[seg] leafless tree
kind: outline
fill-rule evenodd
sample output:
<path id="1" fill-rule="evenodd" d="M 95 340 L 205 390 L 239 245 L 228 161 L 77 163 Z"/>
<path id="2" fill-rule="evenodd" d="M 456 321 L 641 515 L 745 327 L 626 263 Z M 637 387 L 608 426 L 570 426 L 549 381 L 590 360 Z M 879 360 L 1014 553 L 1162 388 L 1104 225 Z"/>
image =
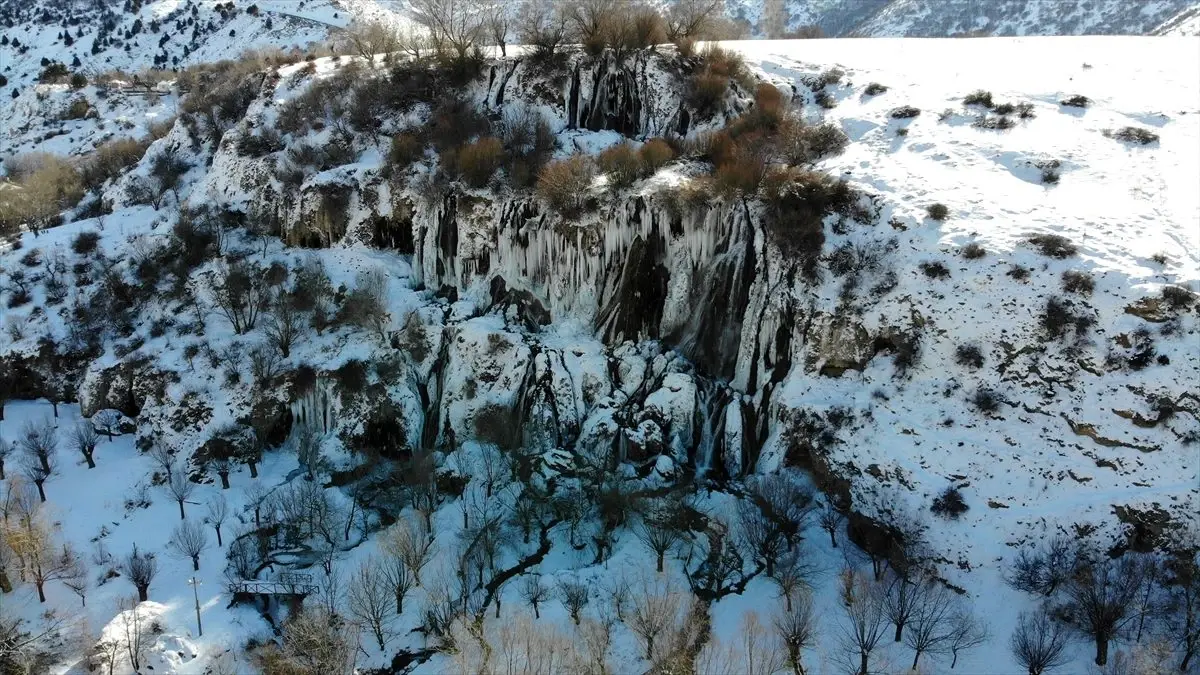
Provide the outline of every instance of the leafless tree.
<path id="1" fill-rule="evenodd" d="M 506 44 L 511 31 L 510 23 L 510 10 L 507 2 L 494 2 L 484 10 L 483 22 L 486 38 L 500 48 L 502 56 L 506 56 Z"/>
<path id="2" fill-rule="evenodd" d="M 767 576 L 773 576 L 776 561 L 787 547 L 787 543 L 777 522 L 770 518 L 754 501 L 745 500 L 738 502 L 737 509 L 740 540 L 745 550 L 752 554 L 764 566 Z"/>
<path id="3" fill-rule="evenodd" d="M 58 544 L 50 527 L 39 519 L 35 519 L 31 526 L 23 529 L 18 533 L 8 533 L 9 543 L 21 559 L 24 573 L 27 574 L 37 589 L 40 603 L 46 602 L 45 584 L 50 581 L 66 579 L 75 571 L 79 563 L 76 553 L 66 544 Z"/>
<path id="4" fill-rule="evenodd" d="M 1019 617 L 1017 627 L 1011 637 L 1010 646 L 1014 658 L 1028 671 L 1029 675 L 1040 675 L 1066 664 L 1069 659 L 1066 650 L 1068 643 L 1068 635 L 1061 623 L 1053 620 L 1042 610 L 1033 614 L 1023 613 Z"/>
<path id="5" fill-rule="evenodd" d="M 268 305 L 270 296 L 262 271 L 246 260 L 237 260 L 226 263 L 220 267 L 212 284 L 212 303 L 221 315 L 229 321 L 235 333 L 240 335 L 246 333 L 255 327 L 260 315 Z"/>
<path id="6" fill-rule="evenodd" d="M 987 625 L 965 609 L 961 609 L 952 617 L 950 638 L 944 649 L 952 655 L 951 669 L 955 668 L 959 654 L 974 648 L 986 642 L 989 636 Z"/>
<path id="7" fill-rule="evenodd" d="M 36 460 L 40 465 L 46 475 L 52 474 L 52 466 L 53 458 L 57 451 L 57 431 L 51 420 L 48 418 L 39 423 L 32 421 L 27 422 L 23 428 L 19 443 L 26 455 Z"/>
<path id="8" fill-rule="evenodd" d="M 148 600 L 148 590 L 157 572 L 157 561 L 153 553 L 141 552 L 135 544 L 131 553 L 121 562 L 121 573 L 137 588 L 139 603 Z"/>
<path id="9" fill-rule="evenodd" d="M 348 612 L 355 622 L 374 636 L 380 651 L 384 652 L 393 635 L 391 627 L 392 618 L 391 607 L 391 599 L 394 588 L 389 582 L 381 561 L 374 557 L 370 557 L 362 562 L 351 579 L 348 590 Z"/>
<path id="10" fill-rule="evenodd" d="M 1076 568 L 1065 589 L 1069 599 L 1067 608 L 1079 629 L 1094 640 L 1096 649 L 1095 663 L 1100 666 L 1106 665 L 1109 644 L 1135 617 L 1134 604 L 1143 583 L 1139 563 L 1128 555 L 1116 560 L 1104 557 L 1082 562 Z"/>
<path id="11" fill-rule="evenodd" d="M 910 580 L 892 573 L 887 581 L 886 592 L 884 599 L 884 611 L 888 619 L 895 628 L 895 642 L 901 642 L 904 628 L 925 600 L 926 591 L 930 587 L 921 580 Z"/>
<path id="12" fill-rule="evenodd" d="M 178 504 L 181 520 L 186 520 L 184 505 L 185 501 L 190 498 L 194 491 L 195 485 L 187 476 L 183 471 L 176 471 L 170 475 L 168 481 L 163 485 L 164 489 Z"/>
<path id="13" fill-rule="evenodd" d="M 845 522 L 845 515 L 830 502 L 826 502 L 819 515 L 818 522 L 822 530 L 826 531 L 830 537 L 832 547 L 837 549 L 837 533 L 842 527 Z"/>
<path id="14" fill-rule="evenodd" d="M 903 637 L 904 643 L 914 650 L 913 671 L 917 670 L 920 658 L 923 654 L 947 651 L 954 634 L 956 613 L 955 599 L 951 591 L 944 586 L 932 581 L 920 581 L 909 585 L 918 586 L 913 594 L 916 600 L 913 610 L 907 617 L 908 630 Z M 894 606 L 889 600 L 889 607 Z"/>
<path id="15" fill-rule="evenodd" d="M 399 36 L 397 32 L 392 26 L 380 21 L 360 21 L 352 24 L 346 29 L 344 34 L 354 51 L 370 63 L 374 63 L 374 57 L 379 54 L 387 55 L 398 50 Z"/>
<path id="16" fill-rule="evenodd" d="M 639 639 L 643 646 L 646 660 L 653 660 L 656 655 L 656 641 L 672 626 L 679 620 L 679 615 L 687 604 L 683 593 L 676 589 L 666 577 L 643 578 L 636 592 L 632 596 L 632 602 L 626 618 L 626 623 Z"/>
<path id="17" fill-rule="evenodd" d="M 50 454 L 41 458 L 30 455 L 23 458 L 22 472 L 25 478 L 35 485 L 41 501 L 46 502 L 44 485 L 57 466 L 57 454 Z"/>
<path id="18" fill-rule="evenodd" d="M 1025 548 L 1019 551 L 1011 566 L 1006 579 L 1010 586 L 1018 590 L 1049 597 L 1055 594 L 1070 577 L 1076 558 L 1076 543 L 1062 534 L 1048 538 L 1042 546 L 1035 548 Z"/>
<path id="19" fill-rule="evenodd" d="M 535 618 L 540 618 L 540 605 L 550 598 L 550 589 L 543 581 L 540 574 L 527 574 L 523 578 L 519 588 L 519 592 L 522 598 L 530 605 L 534 612 Z"/>
<path id="20" fill-rule="evenodd" d="M 94 453 L 99 441 L 98 433 L 92 423 L 83 419 L 74 428 L 72 432 L 71 441 L 72 446 L 83 455 L 89 469 L 95 468 Z"/>
<path id="21" fill-rule="evenodd" d="M 664 569 L 664 562 L 665 554 L 673 548 L 680 540 L 680 533 L 673 523 L 662 517 L 648 518 L 641 522 L 635 531 L 636 535 L 645 547 L 656 554 L 656 571 L 662 573 Z"/>
<path id="22" fill-rule="evenodd" d="M 859 655 L 859 664 L 858 675 L 867 675 L 870 671 L 870 656 L 883 640 L 888 624 L 887 615 L 885 611 L 885 590 L 853 569 L 847 569 L 842 574 L 840 595 L 844 614 L 841 624 L 843 640 L 848 650 Z"/>
<path id="23" fill-rule="evenodd" d="M 1177 551 L 1166 563 L 1164 618 L 1163 623 L 1167 638 L 1178 650 L 1181 660 L 1179 666 L 1180 672 L 1187 672 L 1192 661 L 1200 652 L 1200 551 Z"/>
<path id="24" fill-rule="evenodd" d="M 479 43 L 483 34 L 483 28 L 485 16 L 474 3 L 460 0 L 415 0 L 412 4 L 414 13 L 419 21 L 429 28 L 434 46 L 440 55 L 455 57 L 460 60 L 466 59 Z"/>
<path id="25" fill-rule="evenodd" d="M 586 584 L 571 580 L 561 580 L 559 584 L 559 591 L 562 601 L 575 625 L 580 625 L 580 613 L 589 602 L 589 590 Z"/>
<path id="26" fill-rule="evenodd" d="M 420 574 L 433 555 L 435 544 L 430 532 L 412 517 L 407 515 L 402 517 L 385 532 L 382 545 L 389 554 L 400 558 L 413 576 L 416 585 L 421 585 Z"/>
<path id="27" fill-rule="evenodd" d="M 1138 569 L 1141 579 L 1141 586 L 1135 599 L 1135 606 L 1133 611 L 1135 616 L 1136 628 L 1132 630 L 1134 644 L 1140 644 L 1147 627 L 1147 619 L 1153 620 L 1154 615 L 1161 606 L 1160 592 L 1162 588 L 1163 570 L 1156 558 L 1150 555 L 1145 555 L 1138 558 Z"/>
<path id="28" fill-rule="evenodd" d="M 262 519 L 262 508 L 268 497 L 268 490 L 259 482 L 252 482 L 245 492 L 246 505 L 253 510 L 254 516 L 255 528 L 260 528 Z"/>
<path id="29" fill-rule="evenodd" d="M 673 41 L 688 39 L 693 40 L 706 37 L 710 31 L 713 20 L 721 15 L 723 4 L 722 0 L 677 0 L 670 7 L 665 16 L 667 37 Z"/>
<path id="30" fill-rule="evenodd" d="M 268 390 L 282 371 L 284 366 L 283 357 L 275 350 L 265 345 L 259 345 L 250 350 L 250 371 L 256 388 L 260 391 Z"/>
<path id="31" fill-rule="evenodd" d="M 5 461 L 15 448 L 14 444 L 10 443 L 2 438 L 0 438 L 0 480 L 6 479 L 5 468 Z"/>
<path id="32" fill-rule="evenodd" d="M 123 598 L 118 601 L 117 607 L 123 634 L 125 648 L 133 671 L 140 672 L 145 655 L 146 648 L 152 639 L 151 623 L 143 612 L 139 603 L 131 598 Z"/>
<path id="33" fill-rule="evenodd" d="M 285 296 L 281 295 L 271 303 L 270 312 L 266 319 L 265 331 L 272 344 L 278 349 L 282 358 L 288 358 L 294 345 L 305 336 L 307 324 L 303 320 L 300 314 Z"/>
<path id="34" fill-rule="evenodd" d="M 151 447 L 148 454 L 152 462 L 161 472 L 164 478 L 168 480 L 176 473 L 175 469 L 177 460 L 173 450 L 164 443 L 159 442 L 155 442 Z"/>
<path id="35" fill-rule="evenodd" d="M 375 269 L 361 272 L 357 276 L 354 289 L 347 296 L 338 315 L 346 322 L 364 329 L 373 331 L 382 339 L 386 339 L 387 331 L 390 324 L 391 315 L 388 311 L 388 280 L 382 270 Z M 449 2 L 452 0 L 428 0 L 435 2 Z"/>
<path id="36" fill-rule="evenodd" d="M 198 571 L 200 556 L 208 547 L 209 543 L 206 532 L 200 523 L 190 520 L 186 520 L 174 528 L 168 546 L 179 556 L 192 561 L 194 571 Z"/>
<path id="37" fill-rule="evenodd" d="M 395 601 L 395 612 L 398 616 L 403 613 L 404 601 L 408 594 L 416 584 L 416 578 L 403 558 L 392 547 L 386 546 L 386 539 L 382 548 L 385 555 L 381 566 L 383 572 L 386 576 L 389 588 Z"/>
<path id="38" fill-rule="evenodd" d="M 519 37 L 523 43 L 533 46 L 538 57 L 547 58 L 553 55 L 568 38 L 569 33 L 568 28 L 569 22 L 566 10 L 567 3 L 561 3 L 554 0 L 526 0 L 521 6 L 517 23 Z"/>
<path id="39" fill-rule="evenodd" d="M 796 593 L 789 601 L 783 610 L 774 615 L 773 625 L 778 636 L 785 646 L 787 653 L 787 660 L 795 675 L 806 675 L 802 660 L 803 650 L 815 644 L 816 630 L 812 594 L 805 590 Z"/>
<path id="40" fill-rule="evenodd" d="M 206 503 L 206 508 L 207 514 L 206 521 L 214 528 L 217 538 L 218 548 L 223 546 L 221 527 L 227 519 L 229 510 L 228 504 L 223 495 L 218 495 Z"/>
<path id="41" fill-rule="evenodd" d="M 62 579 L 64 585 L 67 587 L 80 598 L 82 607 L 86 607 L 86 598 L 90 585 L 87 572 L 82 560 L 76 555 L 73 566 Z"/>
<path id="42" fill-rule="evenodd" d="M 277 659 L 275 668 L 266 668 L 267 672 L 320 673 L 337 673 L 352 672 L 355 652 L 355 639 L 353 627 L 338 618 L 333 610 L 319 603 L 313 606 L 306 604 L 300 611 L 292 613 L 282 627 L 280 645 L 277 651 L 271 650 L 269 658 Z"/>

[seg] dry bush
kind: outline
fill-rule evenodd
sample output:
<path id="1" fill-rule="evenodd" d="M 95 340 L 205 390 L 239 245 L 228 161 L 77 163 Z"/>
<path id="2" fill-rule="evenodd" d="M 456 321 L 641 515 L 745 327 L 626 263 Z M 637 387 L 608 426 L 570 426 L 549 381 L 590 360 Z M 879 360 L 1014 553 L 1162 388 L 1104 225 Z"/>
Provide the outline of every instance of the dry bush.
<path id="1" fill-rule="evenodd" d="M 489 120 L 481 113 L 473 102 L 457 97 L 449 97 L 442 100 L 434 110 L 429 121 L 430 138 L 436 148 L 442 151 L 458 146 L 463 139 L 485 136 L 491 132 Z"/>
<path id="2" fill-rule="evenodd" d="M 702 120 L 711 118 L 723 109 L 724 98 L 731 81 L 744 82 L 746 78 L 746 69 L 742 57 L 734 51 L 723 49 L 715 44 L 711 44 L 700 54 L 704 67 L 690 79 L 685 98 L 688 104 L 695 111 L 697 118 Z"/>
<path id="3" fill-rule="evenodd" d="M 624 141 L 602 151 L 596 159 L 600 170 L 609 176 L 610 183 L 614 186 L 619 188 L 628 187 L 643 174 L 643 165 L 641 158 L 630 142 Z"/>
<path id="4" fill-rule="evenodd" d="M 451 164 L 447 169 L 456 173 L 468 185 L 475 188 L 481 188 L 485 186 L 500 166 L 504 156 L 503 146 L 498 138 L 489 136 L 461 146 L 450 156 Z M 448 153 L 443 153 L 443 159 L 447 158 Z"/>
<path id="5" fill-rule="evenodd" d="M 11 175 L 15 175 L 19 189 L 6 190 L 0 193 L 0 232 L 16 229 L 23 224 L 36 231 L 57 223 L 61 212 L 74 206 L 84 195 L 83 180 L 73 164 L 67 160 L 46 153 L 32 157 L 28 156 L 11 158 L 5 164 Z"/>
<path id="6" fill-rule="evenodd" d="M 586 155 L 578 154 L 564 160 L 553 161 L 545 165 L 539 173 L 536 188 L 537 194 L 553 209 L 566 216 L 577 215 L 587 203 L 589 189 L 596 176 L 596 168 L 591 158 Z"/>
<path id="7" fill-rule="evenodd" d="M 675 150 L 664 139 L 654 138 L 646 141 L 639 150 L 639 156 L 643 165 L 643 171 L 648 174 L 652 174 L 656 172 L 666 164 L 674 159 L 676 155 Z"/>
<path id="8" fill-rule="evenodd" d="M 1063 272 L 1062 277 L 1062 287 L 1065 292 L 1074 293 L 1081 295 L 1090 295 L 1093 291 L 1095 287 L 1095 282 L 1093 277 L 1090 273 L 1079 270 L 1068 270 Z"/>
<path id="9" fill-rule="evenodd" d="M 88 190 L 96 190 L 109 180 L 118 176 L 137 163 L 144 155 L 149 145 L 147 141 L 124 138 L 109 141 L 97 147 L 95 151 L 85 159 L 81 166 L 83 185 Z"/>
<path id="10" fill-rule="evenodd" d="M 417 134 L 410 132 L 401 132 L 392 138 L 389 154 L 389 159 L 393 168 L 406 168 L 421 158 L 424 153 L 424 144 Z"/>

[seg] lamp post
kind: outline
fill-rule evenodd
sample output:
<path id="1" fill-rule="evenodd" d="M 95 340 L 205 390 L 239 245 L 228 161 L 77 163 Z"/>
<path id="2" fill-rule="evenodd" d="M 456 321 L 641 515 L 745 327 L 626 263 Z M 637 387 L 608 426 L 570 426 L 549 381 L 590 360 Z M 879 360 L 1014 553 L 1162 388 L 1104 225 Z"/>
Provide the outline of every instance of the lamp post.
<path id="1" fill-rule="evenodd" d="M 203 635 L 200 612 L 200 606 L 198 598 L 198 586 L 202 583 L 197 577 L 190 577 L 187 582 L 193 589 L 198 633 L 198 637 L 202 637 Z"/>

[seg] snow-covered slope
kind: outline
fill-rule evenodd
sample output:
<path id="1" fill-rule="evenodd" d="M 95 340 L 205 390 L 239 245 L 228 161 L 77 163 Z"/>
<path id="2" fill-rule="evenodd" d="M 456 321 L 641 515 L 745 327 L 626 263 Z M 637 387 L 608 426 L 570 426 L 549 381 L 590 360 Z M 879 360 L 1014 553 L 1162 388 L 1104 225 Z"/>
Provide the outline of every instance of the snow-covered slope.
<path id="1" fill-rule="evenodd" d="M 433 449 L 441 463 L 441 500 L 431 515 L 440 555 L 400 616 L 389 617 L 390 649 L 379 651 L 366 633 L 359 665 L 382 666 L 399 650 L 423 672 L 472 671 L 470 650 L 434 654 L 423 608 L 452 577 L 466 522 L 517 504 L 518 480 L 493 497 L 481 477 L 495 468 L 491 446 L 508 446 L 529 483 L 556 492 L 558 511 L 525 541 L 511 525 L 494 567 L 590 587 L 584 618 L 602 623 L 618 612 L 604 587 L 655 565 L 629 524 L 569 515 L 591 466 L 620 489 L 660 496 L 675 484 L 696 488 L 690 504 L 718 522 L 736 521 L 740 491 L 762 473 L 809 479 L 853 514 L 851 538 L 871 549 L 869 535 L 903 521 L 922 525 L 928 562 L 991 625 L 991 640 L 958 658 L 957 671 L 1017 673 L 1006 642 L 1019 613 L 1038 604 L 1000 582 L 1018 547 L 1056 532 L 1089 532 L 1096 546 L 1145 546 L 1196 520 L 1200 485 L 1196 284 L 1200 281 L 1200 114 L 1195 38 L 1028 39 L 735 42 L 756 76 L 794 93 L 792 104 L 809 122 L 832 121 L 851 139 L 846 152 L 817 165 L 864 193 L 853 217 L 826 216 L 821 274 L 805 279 L 753 201 L 715 199 L 682 217 L 671 190 L 704 170 L 702 158 L 674 162 L 576 220 L 558 219 L 526 190 L 438 186 L 421 180 L 436 158 L 385 170 L 389 137 L 422 122 L 429 108 L 369 118 L 370 134 L 315 117 L 287 128 L 277 144 L 244 142 L 278 127 L 289 102 L 345 71 L 347 59 L 290 65 L 266 80 L 242 119 L 216 144 L 177 124 L 130 174 L 105 189 L 114 213 L 21 237 L 21 249 L 0 251 L 0 270 L 27 270 L 32 299 L 1 309 L 0 361 L 18 397 L 79 397 L 80 407 L 60 405 L 61 427 L 78 415 L 136 414 L 136 430 L 100 446 L 95 471 L 69 461 L 45 486 L 63 537 L 88 551 L 93 537 L 163 552 L 179 512 L 164 491 L 137 498 L 156 470 L 133 436 L 195 457 L 187 467 L 204 480 L 193 501 L 219 494 L 211 438 L 258 432 L 271 440 L 254 478 L 239 464 L 228 492 L 238 536 L 251 530 L 250 485 L 282 497 L 308 485 L 292 423 L 320 425 L 326 465 L 315 471 L 333 505 L 348 505 L 351 490 L 370 507 L 328 543 L 344 571 L 378 552 L 377 527 L 414 509 L 388 500 L 408 453 Z M 628 71 L 572 54 L 559 79 L 511 62 L 493 62 L 465 92 L 470 103 L 498 118 L 527 107 L 545 115 L 561 155 L 613 145 L 620 123 L 646 136 L 679 127 L 680 98 L 668 54 L 640 55 Z M 200 673 L 239 638 L 269 636 L 271 628 L 241 604 L 229 610 L 219 550 L 201 560 L 203 637 L 191 633 L 190 561 L 166 560 L 150 596 L 165 632 L 154 641 L 154 672 Z M 237 259 L 272 270 L 280 292 L 295 291 L 319 264 L 330 277 L 329 292 L 312 301 L 313 330 L 268 368 L 261 327 L 238 336 L 219 309 L 216 283 Z M 818 611 L 818 640 L 804 657 L 814 673 L 842 672 L 837 571 L 854 552 L 838 529 L 839 548 L 811 522 L 802 535 Z M 778 603 L 776 588 L 756 570 L 733 592 L 716 593 L 708 610 L 716 638 L 733 640 L 748 610 L 767 618 Z M 130 197 L 156 158 L 172 151 L 187 157 L 191 169 L 158 209 Z M 321 573 L 320 551 L 274 532 L 243 535 L 269 551 L 276 567 Z M 214 248 L 188 265 L 175 204 L 213 208 Z M 633 630 L 616 620 L 606 654 L 612 673 L 647 670 Z M 703 564 L 704 536 L 690 534 L 660 576 L 683 589 Z M 387 315 L 367 322 L 325 317 L 357 288 L 377 288 Z M 526 619 L 519 578 L 495 588 L 500 618 L 481 625 L 501 636 Z M 132 587 L 113 577 L 88 597 L 91 637 L 113 616 L 113 600 Z M 538 634 L 584 644 L 557 599 L 542 609 Z M 1014 107 L 1008 130 L 975 126 L 1001 117 L 962 99 L 977 88 Z M 49 403 L 8 403 L 0 433 L 15 437 L 24 421 L 50 415 Z M 959 488 L 969 510 L 953 521 L 929 516 L 931 501 L 950 485 Z M 900 672 L 913 658 L 907 647 L 887 641 L 872 658 L 881 672 Z M 341 150 L 285 182 L 304 144 Z M 34 623 L 41 608 L 27 583 L 13 606 Z M 43 269 L 71 277 L 70 293 L 53 299 Z M 76 604 L 66 588 L 51 582 L 48 602 L 63 613 Z M 1072 645 L 1069 673 L 1088 673 L 1087 645 Z M 1155 133 L 1145 146 L 1111 136 L 1127 126 Z M 100 232 L 99 257 L 73 245 L 84 231 Z M 943 673 L 950 659 L 935 654 L 924 667 Z M 944 221 L 926 217 L 933 203 L 947 207 Z M 1061 104 L 1075 95 L 1089 99 L 1086 108 Z M 237 224 L 267 225 L 253 237 Z"/>

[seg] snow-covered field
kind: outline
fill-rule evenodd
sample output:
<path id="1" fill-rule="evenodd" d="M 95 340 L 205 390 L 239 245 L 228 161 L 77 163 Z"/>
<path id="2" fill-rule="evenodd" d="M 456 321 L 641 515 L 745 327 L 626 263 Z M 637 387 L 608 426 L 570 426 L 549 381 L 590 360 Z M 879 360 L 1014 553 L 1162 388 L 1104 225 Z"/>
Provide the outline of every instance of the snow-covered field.
<path id="1" fill-rule="evenodd" d="M 921 361 L 902 379 L 882 355 L 832 378 L 802 359 L 817 347 L 802 344 L 772 402 L 772 412 L 850 410 L 856 414 L 828 458 L 845 471 L 856 508 L 870 516 L 928 510 L 931 499 L 952 483 L 960 488 L 971 510 L 955 521 L 933 518 L 926 535 L 941 576 L 961 588 L 992 634 L 985 645 L 959 656 L 954 672 L 995 675 L 1019 672 L 1007 644 L 1018 615 L 1038 602 L 1004 585 L 1001 576 L 1018 546 L 1079 525 L 1095 526 L 1106 544 L 1120 538 L 1113 507 L 1158 505 L 1194 528 L 1200 505 L 1200 448 L 1195 400 L 1200 374 L 1200 329 L 1194 309 L 1182 312 L 1173 335 L 1125 311 L 1167 284 L 1200 284 L 1200 42 L 1198 38 L 1017 38 L 968 40 L 833 40 L 731 43 L 758 75 L 796 94 L 802 115 L 839 124 L 852 141 L 845 152 L 820 164 L 881 201 L 883 214 L 875 225 L 828 236 L 826 251 L 846 243 L 868 248 L 896 239 L 890 259 L 897 286 L 884 300 L 856 299 L 857 320 L 869 334 L 917 315 L 924 330 Z M 135 545 L 158 553 L 159 567 L 146 607 L 162 624 L 149 664 L 155 673 L 252 672 L 239 649 L 248 639 L 267 640 L 273 629 L 247 605 L 229 607 L 223 549 L 209 547 L 197 572 L 166 549 L 179 509 L 161 488 L 147 486 L 148 507 L 124 503 L 150 481 L 154 466 L 129 434 L 101 441 L 92 470 L 64 442 L 80 407 L 59 405 L 60 471 L 46 482 L 47 510 L 63 538 L 89 558 L 99 541 L 118 559 Z M 224 245 L 262 263 L 320 259 L 334 286 L 354 287 L 360 272 L 377 271 L 386 279 L 389 335 L 414 317 L 441 336 L 404 373 L 427 384 L 442 347 L 451 354 L 442 392 L 479 391 L 437 413 L 463 439 L 481 402 L 515 399 L 533 346 L 569 355 L 561 364 L 573 392 L 624 369 L 657 347 L 628 345 L 614 356 L 579 317 L 560 315 L 537 336 L 468 299 L 447 303 L 419 285 L 412 257 L 348 242 L 327 249 L 301 250 L 230 235 Z M 199 334 L 154 330 L 166 318 L 191 321 L 172 300 L 155 298 L 124 345 L 175 376 L 137 422 L 188 453 L 247 407 L 250 368 L 243 358 L 228 376 L 231 348 L 248 350 L 263 340 L 257 333 L 236 337 L 216 311 L 197 318 Z M 616 612 L 605 587 L 652 572 L 656 561 L 629 528 L 623 526 L 603 563 L 562 524 L 549 530 L 550 550 L 535 568 L 547 581 L 581 580 L 592 592 L 583 617 L 600 623 Z M 147 254 L 169 235 L 176 216 L 167 209 L 121 206 L 111 215 L 22 236 L 22 250 L 0 250 L 0 270 L 14 270 L 31 249 L 79 263 L 69 244 L 80 231 L 99 230 L 101 252 L 116 262 Z M 803 536 L 818 617 L 816 646 L 804 655 L 810 673 L 844 673 L 857 656 L 844 650 L 837 575 L 854 550 L 840 531 L 838 549 L 812 521 Z M 114 603 L 134 591 L 123 577 L 100 584 L 93 568 L 86 608 L 58 581 L 47 585 L 47 606 L 81 621 L 56 670 L 77 672 L 90 641 L 121 630 Z M 224 530 L 227 545 L 238 522 L 250 524 L 246 492 L 254 481 L 268 490 L 305 480 L 291 442 L 264 455 L 255 480 L 240 466 L 223 492 L 211 472 L 185 505 L 190 518 L 201 518 L 208 500 L 224 494 L 232 514 Z M 1067 270 L 1087 271 L 1096 285 L 1084 302 L 1096 320 L 1090 343 L 1070 358 L 1039 336 L 1038 317 Z M 26 306 L 0 309 L 0 355 L 35 355 L 40 335 L 69 342 L 72 320 L 38 288 Z M 374 334 L 335 327 L 298 345 L 286 362 L 328 371 L 395 352 Z M 198 161 L 179 193 L 190 204 L 248 203 L 257 198 L 238 182 L 249 161 L 222 146 L 209 169 Z M 714 636 L 733 641 L 749 611 L 768 624 L 781 601 L 773 584 L 760 575 L 710 607 Z M 427 577 L 452 576 L 466 502 L 488 503 L 477 479 L 432 515 L 440 550 Z M 389 652 L 423 650 L 421 610 L 431 581 L 411 594 L 402 615 L 389 618 Z M 996 102 L 1029 103 L 1033 114 L 1006 131 L 973 127 L 985 110 L 961 104 L 976 89 L 990 90 Z M 1145 325 L 1155 331 L 1157 362 L 1140 371 L 1106 365 L 1120 338 Z M 832 276 L 816 287 L 780 286 L 772 292 L 820 312 L 840 312 L 840 280 Z M 632 630 L 616 621 L 608 656 L 610 672 L 642 672 L 647 668 Z M 562 602 L 552 595 L 535 621 L 538 635 L 582 643 Z M 517 578 L 501 587 L 499 612 L 486 631 L 531 620 Z M 53 414 L 46 401 L 8 401 L 0 437 L 13 440 L 27 422 Z M 700 483 L 694 505 L 712 515 L 735 517 L 737 497 Z M 843 71 L 829 110 L 815 104 L 802 82 L 835 67 Z M 31 584 L 21 584 L 0 602 L 35 625 L 43 609 Z M 873 671 L 905 672 L 912 651 L 888 639 L 872 656 Z M 385 154 L 373 147 L 323 178 L 375 176 Z M 1035 234 L 1062 234 L 1079 247 L 1077 256 L 1048 259 L 1027 242 Z M 773 423 L 758 468 L 776 470 L 788 449 L 783 422 Z M 408 381 L 386 383 L 407 420 L 424 420 L 420 397 Z M 447 460 L 449 470 L 478 478 L 480 445 L 467 439 Z M 1169 397 L 1181 408 L 1163 424 L 1136 426 L 1128 417 L 1151 415 L 1149 395 Z M 208 405 L 212 417 L 196 426 L 169 427 L 189 396 Z M 339 553 L 338 567 L 346 576 L 378 549 L 375 537 Z M 678 401 L 681 378 L 673 371 L 644 403 L 668 409 Z M 980 345 L 986 365 L 975 372 L 955 364 L 956 349 L 967 342 Z M 1142 147 L 1104 134 L 1128 126 L 1152 130 L 1160 140 Z M 1065 673 L 1093 673 L 1087 640 L 1076 640 Z M 980 386 L 993 389 L 1003 401 L 993 414 L 980 414 L 968 400 Z M 356 665 L 381 667 L 390 661 L 364 632 Z M 458 672 L 466 658 L 435 654 L 414 672 Z M 576 147 L 599 149 L 615 141 L 616 133 L 564 133 Z M 686 590 L 682 547 L 667 557 L 666 580 Z M 356 463 L 335 437 L 325 445 L 332 470 Z M 268 93 L 275 108 L 308 83 L 296 77 Z M 191 278 L 202 300 L 218 263 L 208 261 Z M 90 374 L 129 360 L 108 343 Z M 190 577 L 198 577 L 204 636 L 197 635 Z M 507 569 L 529 552 L 517 546 L 501 551 L 496 566 Z M 945 264 L 950 278 L 930 279 L 917 265 L 934 260 Z M 921 672 L 949 672 L 949 656 L 932 655 Z M 674 368 L 659 354 L 645 359 L 647 373 Z M 950 216 L 939 223 L 924 214 L 932 203 L 945 204 Z M 275 119 L 262 99 L 250 110 L 258 123 Z M 1057 160 L 1058 182 L 1043 183 L 1041 168 Z M 888 113 L 903 105 L 920 109 L 916 117 L 893 119 Z M 1073 94 L 1092 100 L 1087 109 L 1059 105 Z M 647 489 L 661 488 L 653 474 L 627 480 Z M 186 137 L 180 125 L 149 154 Z M 187 356 L 187 348 L 204 342 L 216 356 Z M 960 255 L 969 242 L 987 251 L 975 260 Z M 130 104 L 118 117 L 155 114 Z M 882 95 L 865 95 L 869 82 L 889 87 Z M 349 501 L 341 489 L 328 487 L 335 504 Z M 1030 272 L 1024 281 L 1009 276 L 1013 265 Z M 742 672 L 745 666 L 727 665 L 711 672 Z M 405 429 L 419 443 L 420 423 Z M 318 77 L 334 69 L 320 62 Z"/>

